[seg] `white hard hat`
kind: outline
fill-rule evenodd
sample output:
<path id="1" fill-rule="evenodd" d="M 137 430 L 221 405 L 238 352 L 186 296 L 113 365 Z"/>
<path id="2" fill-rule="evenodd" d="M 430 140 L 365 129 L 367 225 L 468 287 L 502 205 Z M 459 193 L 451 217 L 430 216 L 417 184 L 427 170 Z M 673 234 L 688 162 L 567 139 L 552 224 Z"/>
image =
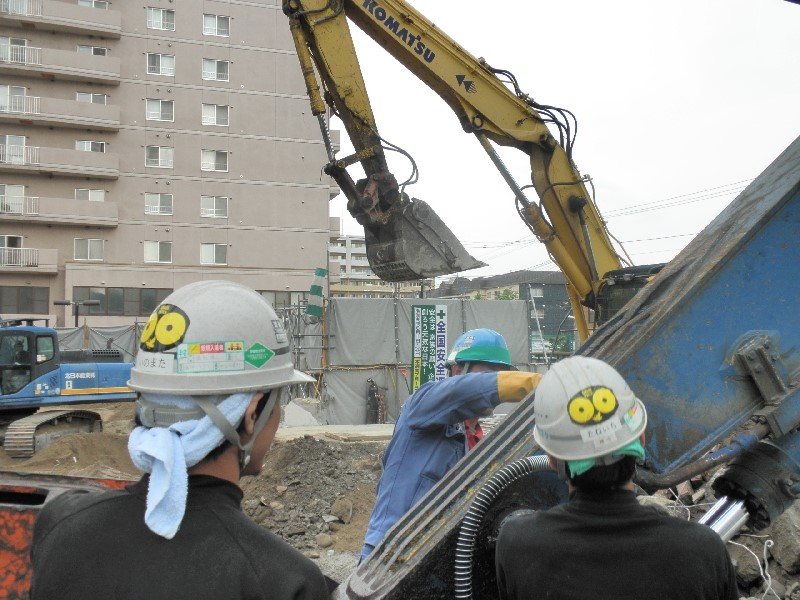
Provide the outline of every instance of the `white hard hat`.
<path id="1" fill-rule="evenodd" d="M 140 346 L 128 385 L 141 393 L 176 395 L 226 395 L 241 392 L 260 391 L 298 383 L 315 381 L 311 377 L 294 369 L 288 339 L 283 324 L 267 301 L 259 294 L 247 286 L 227 281 L 202 281 L 187 285 L 170 294 L 152 314 L 143 331 Z"/>
<path id="2" fill-rule="evenodd" d="M 602 361 L 590 357 L 575 356 L 556 362 L 543 377 L 536 389 L 534 400 L 535 424 L 533 434 L 536 441 L 546 453 L 557 459 L 566 461 L 590 459 L 608 455 L 636 440 L 646 428 L 647 417 L 644 405 L 634 394 L 623 378 L 614 368 Z"/>

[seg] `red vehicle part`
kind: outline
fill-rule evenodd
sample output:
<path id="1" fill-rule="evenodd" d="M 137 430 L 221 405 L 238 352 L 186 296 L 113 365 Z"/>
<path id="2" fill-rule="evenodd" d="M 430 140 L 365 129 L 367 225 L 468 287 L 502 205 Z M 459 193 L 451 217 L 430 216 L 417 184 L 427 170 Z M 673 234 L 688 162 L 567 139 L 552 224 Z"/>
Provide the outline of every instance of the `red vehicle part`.
<path id="1" fill-rule="evenodd" d="M 0 472 L 0 600 L 14 600 L 27 598 L 31 583 L 32 572 L 30 558 L 34 522 L 43 506 L 64 492 L 75 490 L 92 491 L 101 491 L 105 489 L 118 489 L 130 483 L 128 480 L 104 479 L 4 472 Z"/>

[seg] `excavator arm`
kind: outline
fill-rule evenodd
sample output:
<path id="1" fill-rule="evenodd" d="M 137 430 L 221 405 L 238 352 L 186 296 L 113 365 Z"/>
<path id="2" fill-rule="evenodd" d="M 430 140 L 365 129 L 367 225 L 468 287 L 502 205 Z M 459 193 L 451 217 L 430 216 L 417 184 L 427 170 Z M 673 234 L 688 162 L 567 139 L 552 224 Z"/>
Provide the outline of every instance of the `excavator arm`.
<path id="1" fill-rule="evenodd" d="M 606 274 L 622 267 L 599 213 L 570 155 L 572 131 L 565 111 L 538 103 L 519 89 L 510 73 L 493 69 L 486 61 L 472 56 L 404 0 L 284 0 L 284 12 L 291 18 L 291 28 L 314 113 L 324 127 L 325 104 L 316 79 L 315 69 L 325 89 L 325 100 L 342 120 L 356 151 L 354 155 L 337 161 L 329 151 L 330 164 L 326 167 L 348 198 L 348 210 L 365 227 L 368 255 L 373 270 L 387 281 L 425 277 L 464 270 L 464 264 L 473 260 L 428 206 L 416 207 L 420 200 L 409 200 L 388 170 L 383 147 L 349 29 L 349 19 L 441 97 L 457 115 L 465 131 L 474 134 L 515 194 L 519 214 L 565 275 L 580 339 L 588 337 L 588 325 L 581 305 L 594 308 Z M 531 202 L 505 167 L 492 144 L 514 147 L 530 156 L 531 179 L 540 202 Z M 358 160 L 368 177 L 354 185 L 345 169 Z M 554 138 L 547 123 L 557 125 L 560 139 Z M 414 244 L 405 244 L 414 232 Z"/>

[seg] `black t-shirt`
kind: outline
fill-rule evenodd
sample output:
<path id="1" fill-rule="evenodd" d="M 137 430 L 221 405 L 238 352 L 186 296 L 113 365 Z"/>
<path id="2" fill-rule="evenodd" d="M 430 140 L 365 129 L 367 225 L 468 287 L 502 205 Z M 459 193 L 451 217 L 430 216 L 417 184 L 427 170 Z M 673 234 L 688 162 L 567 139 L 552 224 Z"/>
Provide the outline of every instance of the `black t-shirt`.
<path id="1" fill-rule="evenodd" d="M 496 566 L 500 599 L 597 600 L 739 600 L 735 574 L 724 542 L 707 526 L 664 515 L 653 508 L 638 505 L 633 492 L 616 490 L 608 494 L 592 495 L 577 492 L 568 503 L 547 510 L 512 517 L 502 526 L 497 545 Z"/>
<path id="2" fill-rule="evenodd" d="M 244 494 L 238 487 L 224 480 L 207 476 L 190 476 L 186 513 L 179 530 L 171 541 L 152 533 L 143 522 L 148 479 L 146 475 L 140 482 L 123 490 L 98 493 L 67 493 L 46 504 L 35 523 L 32 553 L 33 566 L 31 600 L 85 600 L 104 598 L 139 600 L 149 599 L 188 600 L 250 599 L 255 600 L 313 600 L 329 598 L 325 579 L 315 564 L 275 535 L 249 520 L 239 506 Z"/>

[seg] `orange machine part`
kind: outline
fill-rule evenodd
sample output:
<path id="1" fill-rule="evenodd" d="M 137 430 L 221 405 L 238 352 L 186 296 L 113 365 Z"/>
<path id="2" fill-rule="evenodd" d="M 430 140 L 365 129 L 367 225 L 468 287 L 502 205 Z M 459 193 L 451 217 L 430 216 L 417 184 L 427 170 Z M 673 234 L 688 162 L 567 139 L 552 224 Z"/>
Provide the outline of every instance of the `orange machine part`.
<path id="1" fill-rule="evenodd" d="M 132 482 L 127 480 L 82 478 L 63 476 L 0 472 L 0 600 L 20 600 L 27 598 L 31 583 L 31 573 L 30 553 L 34 524 L 40 510 L 45 504 L 64 492 L 73 490 L 98 491 L 105 489 L 118 489 Z"/>

